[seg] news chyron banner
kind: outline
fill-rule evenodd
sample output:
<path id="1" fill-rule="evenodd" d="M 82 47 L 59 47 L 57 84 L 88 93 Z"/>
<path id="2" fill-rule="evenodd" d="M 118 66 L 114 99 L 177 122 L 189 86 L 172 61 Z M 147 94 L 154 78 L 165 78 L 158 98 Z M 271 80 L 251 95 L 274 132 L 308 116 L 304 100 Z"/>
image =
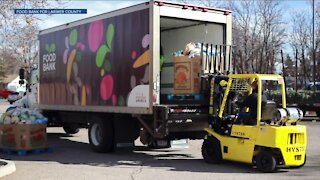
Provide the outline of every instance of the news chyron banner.
<path id="1" fill-rule="evenodd" d="M 87 14 L 87 9 L 14 9 L 14 13 L 17 14 Z"/>

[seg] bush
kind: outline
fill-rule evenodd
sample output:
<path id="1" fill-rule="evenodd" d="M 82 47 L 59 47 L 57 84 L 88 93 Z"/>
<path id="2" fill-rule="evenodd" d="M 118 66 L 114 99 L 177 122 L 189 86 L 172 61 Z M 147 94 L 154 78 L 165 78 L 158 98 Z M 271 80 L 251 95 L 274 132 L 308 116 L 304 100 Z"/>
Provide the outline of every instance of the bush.
<path id="1" fill-rule="evenodd" d="M 313 93 L 313 91 L 307 90 L 299 90 L 296 94 L 296 92 L 291 90 L 286 92 L 287 98 L 286 97 L 287 104 L 304 104 L 311 103 L 320 102 L 320 92 Z M 281 99 L 281 92 L 279 91 L 271 91 L 267 93 L 266 94 L 269 100 L 273 100 L 274 101 L 278 104 L 281 104 L 282 100 Z"/>

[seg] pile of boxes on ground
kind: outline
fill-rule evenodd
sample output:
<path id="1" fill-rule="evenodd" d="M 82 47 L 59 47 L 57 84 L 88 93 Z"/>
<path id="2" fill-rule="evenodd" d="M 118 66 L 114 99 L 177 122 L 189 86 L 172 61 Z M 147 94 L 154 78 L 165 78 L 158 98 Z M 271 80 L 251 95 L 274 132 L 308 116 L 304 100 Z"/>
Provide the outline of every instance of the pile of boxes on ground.
<path id="1" fill-rule="evenodd" d="M 9 150 L 26 150 L 43 149 L 47 147 L 46 125 L 49 120 L 36 110 L 30 110 L 25 108 L 15 107 L 13 108 L 8 108 L 7 112 L 3 113 L 0 118 L 0 149 Z"/>

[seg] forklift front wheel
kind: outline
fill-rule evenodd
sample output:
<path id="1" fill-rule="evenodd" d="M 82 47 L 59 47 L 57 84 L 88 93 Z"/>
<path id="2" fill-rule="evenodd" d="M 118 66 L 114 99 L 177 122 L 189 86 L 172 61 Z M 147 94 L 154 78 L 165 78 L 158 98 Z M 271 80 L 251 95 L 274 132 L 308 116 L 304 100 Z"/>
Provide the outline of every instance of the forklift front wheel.
<path id="1" fill-rule="evenodd" d="M 270 172 L 274 172 L 276 168 L 276 159 L 271 152 L 263 151 L 256 156 L 256 161 L 257 169 L 263 172 L 270 173 Z"/>
<path id="2" fill-rule="evenodd" d="M 222 155 L 219 141 L 215 138 L 211 137 L 206 138 L 208 139 L 204 139 L 204 141 L 202 145 L 202 154 L 203 158 L 206 163 L 215 164 L 221 163 L 222 159 Z"/>

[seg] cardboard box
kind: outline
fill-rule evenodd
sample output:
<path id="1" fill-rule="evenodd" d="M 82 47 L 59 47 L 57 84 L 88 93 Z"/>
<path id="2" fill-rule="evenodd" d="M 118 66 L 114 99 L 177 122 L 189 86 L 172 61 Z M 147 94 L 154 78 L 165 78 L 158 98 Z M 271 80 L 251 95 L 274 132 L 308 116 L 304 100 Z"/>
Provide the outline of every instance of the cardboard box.
<path id="1" fill-rule="evenodd" d="M 8 125 L 0 125 L 0 148 L 2 149 L 21 150 L 25 150 L 42 149 L 47 147 L 47 143 L 46 124 L 12 124 Z"/>
<path id="2" fill-rule="evenodd" d="M 201 60 L 200 56 L 195 56 L 194 58 L 190 58 L 187 56 L 177 56 L 179 57 L 175 57 L 173 62 L 174 64 L 174 94 L 192 94 L 199 93 L 200 87 L 200 60 Z"/>

